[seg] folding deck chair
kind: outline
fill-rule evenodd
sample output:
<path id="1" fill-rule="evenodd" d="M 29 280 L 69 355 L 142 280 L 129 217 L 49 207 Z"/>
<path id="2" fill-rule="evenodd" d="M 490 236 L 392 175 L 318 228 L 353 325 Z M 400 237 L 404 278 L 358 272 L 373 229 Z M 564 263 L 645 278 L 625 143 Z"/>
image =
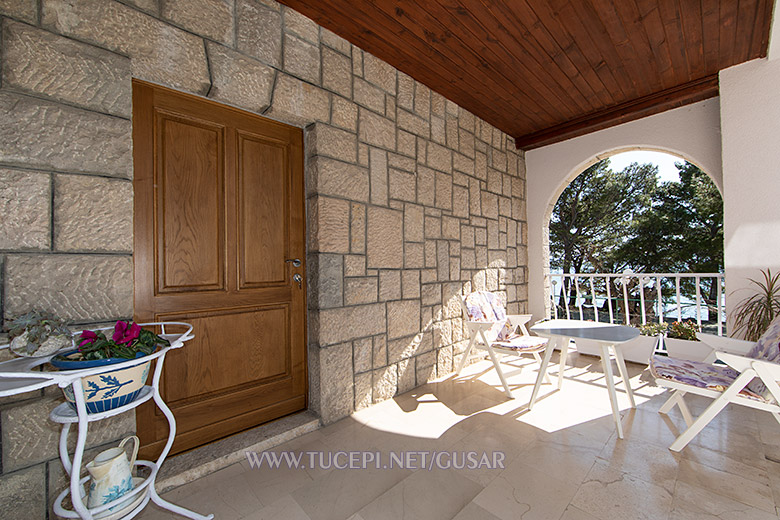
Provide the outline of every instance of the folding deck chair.
<path id="1" fill-rule="evenodd" d="M 780 378 L 780 316 L 772 322 L 756 344 L 750 342 L 706 334 L 697 334 L 701 341 L 713 347 L 713 351 L 704 362 L 690 361 L 655 355 L 651 360 L 650 369 L 658 385 L 674 390 L 673 394 L 660 409 L 660 413 L 667 413 L 677 404 L 688 427 L 670 446 L 670 450 L 679 452 L 722 410 L 730 403 L 767 411 L 780 423 L 780 388 L 777 383 Z M 684 400 L 686 392 L 715 399 L 695 421 Z M 712 364 L 716 360 L 726 364 Z"/>
<path id="2" fill-rule="evenodd" d="M 466 324 L 470 335 L 470 341 L 455 374 L 460 375 L 474 347 L 487 351 L 496 370 L 505 392 L 509 399 L 513 397 L 501 367 L 501 357 L 506 354 L 517 355 L 532 354 L 541 368 L 541 352 L 545 350 L 548 340 L 537 336 L 531 336 L 525 325 L 533 315 L 507 315 L 504 306 L 495 294 L 485 291 L 478 291 L 461 298 L 461 306 L 467 318 Z M 550 382 L 549 377 L 545 374 L 545 382 Z M 520 333 L 515 332 L 519 327 Z"/>

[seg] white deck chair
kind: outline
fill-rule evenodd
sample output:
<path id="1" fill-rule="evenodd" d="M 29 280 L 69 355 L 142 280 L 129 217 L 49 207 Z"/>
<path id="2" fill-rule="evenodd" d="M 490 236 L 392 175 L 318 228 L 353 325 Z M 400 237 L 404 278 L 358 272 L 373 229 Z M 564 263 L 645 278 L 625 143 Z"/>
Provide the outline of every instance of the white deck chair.
<path id="1" fill-rule="evenodd" d="M 713 347 L 713 353 L 703 362 L 689 361 L 655 355 L 651 360 L 650 369 L 658 385 L 672 389 L 673 394 L 660 409 L 660 413 L 668 413 L 674 406 L 678 406 L 688 427 L 670 446 L 670 450 L 679 452 L 730 403 L 767 411 L 780 423 L 780 389 L 777 383 L 780 377 L 780 316 L 772 322 L 756 344 L 750 342 L 706 334 L 698 334 L 699 340 Z M 686 392 L 709 397 L 715 400 L 694 421 L 684 400 Z M 711 364 L 716 359 L 726 364 Z"/>
<path id="2" fill-rule="evenodd" d="M 548 339 L 530 335 L 525 325 L 530 320 L 532 315 L 507 315 L 503 305 L 495 294 L 484 291 L 478 291 L 461 298 L 461 306 L 467 318 L 466 323 L 470 337 L 470 341 L 455 374 L 460 375 L 474 347 L 487 351 L 493 363 L 506 394 L 509 398 L 513 397 L 501 367 L 501 359 L 504 354 L 519 355 L 532 354 L 541 367 L 540 352 L 545 350 Z M 545 382 L 550 382 L 549 377 L 545 374 Z M 520 333 L 515 332 L 519 327 Z"/>

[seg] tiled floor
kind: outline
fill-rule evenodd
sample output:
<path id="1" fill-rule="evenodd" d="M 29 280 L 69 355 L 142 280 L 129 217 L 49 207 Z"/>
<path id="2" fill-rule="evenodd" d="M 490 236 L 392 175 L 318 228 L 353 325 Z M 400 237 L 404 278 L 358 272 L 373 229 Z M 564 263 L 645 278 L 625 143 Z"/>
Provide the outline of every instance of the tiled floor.
<path id="1" fill-rule="evenodd" d="M 223 520 L 298 519 L 302 520 L 457 519 L 507 519 L 596 520 L 629 519 L 778 519 L 776 505 L 780 503 L 780 426 L 768 413 L 730 406 L 679 455 L 667 449 L 684 424 L 676 409 L 667 417 L 656 412 L 667 396 L 663 390 L 653 386 L 645 367 L 630 364 L 631 381 L 637 400 L 637 410 L 630 409 L 625 394 L 619 394 L 626 438 L 618 441 L 598 358 L 570 355 L 562 392 L 544 384 L 537 404 L 530 413 L 527 406 L 535 376 L 534 364 L 509 378 L 516 399 L 505 399 L 489 361 L 470 366 L 461 377 L 452 376 L 357 413 L 351 417 L 280 446 L 274 452 L 304 453 L 303 464 L 311 457 L 348 464 L 347 455 L 335 456 L 339 451 L 381 453 L 380 469 L 372 461 L 367 469 L 301 468 L 252 469 L 246 460 L 163 495 L 171 501 Z M 447 452 L 438 461 L 470 452 L 502 452 L 504 468 L 418 469 L 423 456 L 411 454 L 415 468 L 382 468 L 392 454 Z M 138 518 L 145 520 L 177 518 L 151 504 Z M 688 402 L 695 416 L 706 406 L 707 400 L 693 398 Z"/>

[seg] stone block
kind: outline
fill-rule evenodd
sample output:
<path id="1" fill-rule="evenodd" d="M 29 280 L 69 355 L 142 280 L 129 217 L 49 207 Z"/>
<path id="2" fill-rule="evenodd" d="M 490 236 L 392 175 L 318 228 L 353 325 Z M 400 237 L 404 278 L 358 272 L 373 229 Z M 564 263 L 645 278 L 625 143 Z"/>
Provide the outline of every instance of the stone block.
<path id="1" fill-rule="evenodd" d="M 3 25 L 2 77 L 4 86 L 17 90 L 103 112 L 129 118 L 131 110 L 131 71 L 129 58 L 90 45 L 65 38 L 21 23 L 6 21 Z"/>
<path id="2" fill-rule="evenodd" d="M 417 115 L 403 110 L 397 110 L 397 119 L 398 127 L 409 132 L 425 139 L 428 139 L 430 135 L 430 123 Z"/>
<path id="3" fill-rule="evenodd" d="M 391 120 L 376 114 L 364 108 L 359 108 L 359 137 L 361 141 L 369 145 L 387 149 L 394 151 L 396 147 L 396 140 L 395 123 Z"/>
<path id="4" fill-rule="evenodd" d="M 469 175 L 474 175 L 474 169 L 475 161 L 459 153 L 452 153 L 453 161 L 453 169 L 457 171 L 465 173 Z"/>
<path id="5" fill-rule="evenodd" d="M 434 305 L 442 303 L 441 292 L 441 284 L 434 283 L 432 284 L 423 284 L 421 287 L 421 299 L 422 305 Z"/>
<path id="6" fill-rule="evenodd" d="M 381 270 L 379 273 L 379 297 L 380 301 L 397 300 L 401 298 L 401 272 L 396 270 Z"/>
<path id="7" fill-rule="evenodd" d="M 498 198 L 495 194 L 483 191 L 481 194 L 481 207 L 483 216 L 489 219 L 498 219 Z"/>
<path id="8" fill-rule="evenodd" d="M 427 150 L 427 165 L 432 168 L 441 172 L 446 172 L 451 173 L 452 169 L 452 151 L 438 144 L 429 142 Z"/>
<path id="9" fill-rule="evenodd" d="M 128 0 L 124 3 L 127 3 L 133 5 L 156 16 L 159 15 L 160 10 L 158 0 Z"/>
<path id="10" fill-rule="evenodd" d="M 406 359 L 398 362 L 398 394 L 406 393 L 416 387 L 416 369 L 415 358 L 410 359 Z"/>
<path id="11" fill-rule="evenodd" d="M 427 216 L 425 218 L 425 237 L 428 239 L 441 238 L 441 218 L 437 217 Z"/>
<path id="12" fill-rule="evenodd" d="M 497 150 L 496 149 L 492 149 L 490 157 L 491 157 L 491 166 L 496 169 L 502 172 L 506 172 L 507 168 L 507 157 L 505 153 Z"/>
<path id="13" fill-rule="evenodd" d="M 396 395 L 398 378 L 397 369 L 395 364 L 373 371 L 373 393 L 374 403 L 381 402 L 392 398 Z"/>
<path id="14" fill-rule="evenodd" d="M 354 201 L 367 202 L 369 197 L 369 175 L 367 169 L 353 164 L 347 163 L 324 157 L 317 157 L 310 162 L 309 177 L 309 192 L 346 198 Z"/>
<path id="15" fill-rule="evenodd" d="M 453 149 L 459 149 L 459 135 L 458 122 L 456 117 L 450 116 L 448 115 L 445 120 L 446 140 L 447 146 Z"/>
<path id="16" fill-rule="evenodd" d="M 459 129 L 459 146 L 458 148 L 461 154 L 473 160 L 475 156 L 475 139 L 473 134 L 462 129 Z M 472 164 L 472 170 L 473 168 L 473 162 Z"/>
<path id="17" fill-rule="evenodd" d="M 492 220 L 488 220 L 487 225 L 487 243 L 488 249 L 499 249 L 499 234 L 498 225 L 497 221 Z"/>
<path id="18" fill-rule="evenodd" d="M 355 412 L 368 407 L 373 404 L 373 396 L 372 375 L 371 371 L 366 373 L 358 374 L 355 377 Z"/>
<path id="19" fill-rule="evenodd" d="M 483 153 L 479 152 L 475 154 L 475 166 L 474 173 L 476 177 L 484 181 L 488 180 L 487 179 L 487 156 Z"/>
<path id="20" fill-rule="evenodd" d="M 432 116 L 430 121 L 431 129 L 431 139 L 435 142 L 443 145 L 446 144 L 445 122 L 444 118 Z"/>
<path id="21" fill-rule="evenodd" d="M 348 278 L 345 282 L 345 305 L 357 305 L 377 302 L 378 284 L 376 277 L 362 277 L 358 278 Z"/>
<path id="22" fill-rule="evenodd" d="M 359 338 L 385 333 L 386 325 L 385 308 L 384 304 L 372 304 L 322 310 L 319 319 L 319 341 L 321 345 L 330 345 L 344 341 L 349 341 Z"/>
<path id="23" fill-rule="evenodd" d="M 452 346 L 448 345 L 439 349 L 437 353 L 437 376 L 441 377 L 450 373 L 453 371 L 453 355 Z"/>
<path id="24" fill-rule="evenodd" d="M 469 211 L 471 215 L 482 215 L 481 202 L 481 195 L 480 182 L 473 178 L 469 180 Z"/>
<path id="25" fill-rule="evenodd" d="M 269 9 L 251 0 L 237 0 L 236 8 L 237 42 L 238 50 L 258 59 L 263 62 L 280 70 L 282 62 L 282 24 L 281 13 L 277 10 Z"/>
<path id="26" fill-rule="evenodd" d="M 38 0 L 0 0 L 0 14 L 5 15 L 32 23 L 37 23 L 38 9 Z"/>
<path id="27" fill-rule="evenodd" d="M 357 113 L 358 115 L 357 105 L 346 99 L 337 96 L 333 96 L 332 105 L 331 124 L 338 127 L 355 132 L 357 131 Z"/>
<path id="28" fill-rule="evenodd" d="M 0 93 L 0 113 L 5 113 L 4 124 L 0 126 L 0 162 L 48 169 L 97 173 L 128 178 L 132 177 L 131 130 L 130 121 L 11 93 Z"/>
<path id="29" fill-rule="evenodd" d="M 447 210 L 452 210 L 452 190 L 453 186 L 452 181 L 452 176 L 445 173 L 437 172 L 435 178 L 435 206 Z"/>
<path id="30" fill-rule="evenodd" d="M 466 187 L 454 186 L 453 189 L 453 208 L 452 206 L 453 215 L 464 218 L 469 216 L 469 191 Z"/>
<path id="31" fill-rule="evenodd" d="M 459 126 L 464 129 L 474 134 L 476 120 L 475 116 L 466 110 L 461 107 L 458 114 Z"/>
<path id="32" fill-rule="evenodd" d="M 442 238 L 453 240 L 460 240 L 460 221 L 458 218 L 447 216 L 446 215 L 442 217 Z"/>
<path id="33" fill-rule="evenodd" d="M 396 119 L 396 101 L 394 96 L 387 94 L 385 100 L 386 100 L 385 107 L 385 116 L 395 121 Z"/>
<path id="34" fill-rule="evenodd" d="M 419 82 L 415 82 L 415 88 L 414 111 L 417 114 L 427 120 L 430 116 L 431 102 L 431 91 L 429 87 Z"/>
<path id="35" fill-rule="evenodd" d="M 406 300 L 392 301 L 387 303 L 387 324 L 388 340 L 415 334 L 419 333 L 420 317 L 420 301 L 415 299 L 413 300 Z M 391 358 L 389 362 L 394 362 Z"/>
<path id="36" fill-rule="evenodd" d="M 435 268 L 437 263 L 436 248 L 436 240 L 427 240 L 425 244 L 425 267 Z"/>
<path id="37" fill-rule="evenodd" d="M 419 270 L 404 270 L 402 273 L 402 297 L 405 299 L 411 299 L 420 298 L 420 274 Z"/>
<path id="38" fill-rule="evenodd" d="M 436 254 L 438 271 L 437 276 L 439 281 L 450 280 L 450 266 L 449 245 L 447 241 L 439 240 L 436 245 L 437 252 Z"/>
<path id="39" fill-rule="evenodd" d="M 385 114 L 385 92 L 360 78 L 354 78 L 354 95 L 353 99 L 356 103 L 381 114 Z"/>
<path id="40" fill-rule="evenodd" d="M 414 79 L 407 75 L 401 72 L 398 72 L 398 84 L 397 101 L 398 107 L 403 108 L 409 111 L 413 111 L 414 107 Z"/>
<path id="41" fill-rule="evenodd" d="M 348 98 L 352 98 L 352 65 L 350 57 L 334 51 L 326 47 L 322 47 L 322 83 L 323 87 Z"/>
<path id="42" fill-rule="evenodd" d="M 424 243 L 405 243 L 404 260 L 404 267 L 408 269 L 418 269 L 424 267 L 425 264 L 424 259 Z"/>
<path id="43" fill-rule="evenodd" d="M 350 205 L 349 201 L 320 196 L 311 205 L 311 232 L 309 236 L 311 251 L 341 253 L 350 253 L 350 236 L 349 232 L 350 216 Z"/>
<path id="44" fill-rule="evenodd" d="M 419 356 L 416 365 L 416 384 L 419 386 L 431 382 L 437 378 L 436 369 L 436 363 L 428 365 L 421 365 Z"/>
<path id="45" fill-rule="evenodd" d="M 371 191 L 370 196 L 372 204 L 387 205 L 388 199 L 388 177 L 387 152 L 383 150 L 371 147 L 369 152 L 370 158 L 370 177 Z"/>
<path id="46" fill-rule="evenodd" d="M 408 242 L 424 242 L 424 211 L 422 206 L 407 204 L 404 208 L 404 239 Z"/>
<path id="47" fill-rule="evenodd" d="M 2 440 L 3 472 L 10 472 L 58 457 L 58 449 L 61 426 L 49 420 L 49 412 L 64 400 L 59 389 L 55 389 L 43 398 L 26 402 L 21 405 L 5 409 L 0 413 L 3 427 Z M 120 439 L 135 431 L 135 413 L 125 413 L 91 424 L 87 441 L 87 447 L 99 446 L 113 440 Z M 77 432 L 73 427 L 68 436 L 68 445 L 70 450 L 75 449 Z"/>
<path id="48" fill-rule="evenodd" d="M 42 26 L 66 36 L 90 43 L 130 56 L 133 77 L 149 80 L 201 95 L 206 94 L 210 86 L 210 79 L 203 39 L 174 27 L 155 18 L 118 2 L 108 2 L 101 0 L 82 0 L 75 2 L 68 0 L 48 0 L 43 3 Z"/>
<path id="49" fill-rule="evenodd" d="M 162 17 L 194 33 L 230 46 L 234 45 L 234 1 L 224 0 L 162 0 L 161 5 Z"/>
<path id="50" fill-rule="evenodd" d="M 5 467 L 5 473 L 0 478 L 0 518 L 6 519 L 43 520 L 47 519 L 46 505 L 47 501 L 45 488 L 46 480 L 44 463 L 10 474 Z"/>
<path id="51" fill-rule="evenodd" d="M 351 203 L 351 215 L 350 238 L 350 248 L 352 253 L 365 253 L 366 222 L 365 205 L 357 203 Z"/>
<path id="52" fill-rule="evenodd" d="M 351 49 L 353 60 L 353 74 L 358 77 L 363 77 L 363 51 L 359 47 L 352 45 Z"/>
<path id="53" fill-rule="evenodd" d="M 343 273 L 344 269 L 342 255 L 336 254 L 318 254 L 310 256 L 307 265 L 309 272 L 309 296 L 312 303 L 311 307 L 322 309 L 326 308 L 339 307 L 343 306 Z"/>
<path id="54" fill-rule="evenodd" d="M 131 256 L 103 255 L 7 255 L 4 291 L 6 297 L 6 315 L 15 316 L 31 310 L 33 306 L 59 315 L 68 321 L 83 322 L 109 321 L 119 318 L 130 318 L 133 313 L 133 265 Z"/>
<path id="55" fill-rule="evenodd" d="M 326 45 L 340 52 L 341 53 L 349 56 L 351 53 L 351 43 L 332 32 L 324 28 L 321 28 L 321 42 Z"/>
<path id="56" fill-rule="evenodd" d="M 400 153 L 413 158 L 417 156 L 416 137 L 412 134 L 399 129 L 397 133 L 398 134 L 397 145 L 397 151 Z"/>
<path id="57" fill-rule="evenodd" d="M 408 202 L 415 202 L 416 198 L 416 176 L 412 173 L 393 168 L 389 168 L 389 195 L 391 199 L 407 201 Z"/>
<path id="58" fill-rule="evenodd" d="M 488 168 L 487 177 L 487 190 L 493 193 L 500 194 L 503 192 L 503 174 L 499 171 L 492 168 Z"/>
<path id="59" fill-rule="evenodd" d="M 435 192 L 436 172 L 428 168 L 422 166 L 418 168 L 418 181 L 417 185 L 418 191 L 417 197 L 418 203 L 429 207 L 434 205 L 435 201 Z"/>
<path id="60" fill-rule="evenodd" d="M 291 123 L 304 125 L 314 122 L 328 122 L 330 115 L 330 94 L 325 90 L 285 74 L 277 74 L 277 82 L 274 90 L 272 107 L 269 115 Z"/>
<path id="61" fill-rule="evenodd" d="M 376 207 L 368 207 L 367 244 L 367 268 L 403 268 L 403 212 L 394 210 Z"/>
<path id="62" fill-rule="evenodd" d="M 357 374 L 369 371 L 372 369 L 373 338 L 362 338 L 353 342 L 353 360 L 355 371 Z"/>
<path id="63" fill-rule="evenodd" d="M 107 251 L 132 253 L 133 221 L 133 189 L 131 181 L 79 175 L 54 175 L 54 248 L 59 251 Z"/>
<path id="64" fill-rule="evenodd" d="M 285 32 L 293 34 L 304 40 L 316 45 L 319 45 L 319 25 L 312 20 L 294 10 L 289 8 L 284 8 L 283 12 L 284 20 L 284 26 Z"/>
<path id="65" fill-rule="evenodd" d="M 363 276 L 366 274 L 365 257 L 364 255 L 346 255 L 344 258 L 344 275 L 349 277 L 354 276 Z"/>
<path id="66" fill-rule="evenodd" d="M 475 241 L 474 228 L 468 225 L 461 225 L 461 246 L 464 248 L 468 248 L 472 249 L 475 245 Z"/>
<path id="67" fill-rule="evenodd" d="M 353 411 L 354 401 L 354 383 L 352 369 L 352 346 L 349 342 L 336 345 L 320 350 L 320 390 L 321 388 L 320 414 L 323 424 L 329 424 L 348 415 Z"/>
<path id="68" fill-rule="evenodd" d="M 212 87 L 208 94 L 210 98 L 229 103 L 254 112 L 261 113 L 270 106 L 275 74 L 274 69 L 258 61 L 220 45 L 210 42 L 206 42 L 207 50 L 212 71 Z"/>
<path id="69" fill-rule="evenodd" d="M 371 83 L 381 88 L 390 94 L 395 95 L 396 91 L 396 69 L 387 63 L 364 51 L 363 67 L 364 66 L 363 77 Z"/>
<path id="70" fill-rule="evenodd" d="M 3 215 L 3 221 L 0 227 L 0 249 L 9 250 L 44 250 L 50 247 L 51 227 L 51 177 L 47 174 L 31 171 L 0 168 L 0 215 Z"/>
<path id="71" fill-rule="evenodd" d="M 289 34 L 285 34 L 284 53 L 283 59 L 285 71 L 292 75 L 314 84 L 320 84 L 320 73 L 321 69 L 320 52 L 319 46 L 310 43 Z"/>
<path id="72" fill-rule="evenodd" d="M 387 350 L 387 343 L 385 335 L 373 337 L 373 365 L 374 369 L 388 365 Z"/>
<path id="73" fill-rule="evenodd" d="M 357 162 L 357 139 L 355 134 L 323 123 L 314 124 L 314 130 L 310 132 L 307 142 L 307 147 L 310 151 L 310 155 L 327 156 L 344 162 L 353 163 Z"/>

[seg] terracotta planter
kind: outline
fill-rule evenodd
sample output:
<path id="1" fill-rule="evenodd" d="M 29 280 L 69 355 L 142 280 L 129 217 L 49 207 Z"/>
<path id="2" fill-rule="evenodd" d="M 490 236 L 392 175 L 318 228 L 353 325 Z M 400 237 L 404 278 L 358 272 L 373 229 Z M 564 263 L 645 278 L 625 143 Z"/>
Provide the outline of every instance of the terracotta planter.
<path id="1" fill-rule="evenodd" d="M 621 344 L 620 348 L 625 360 L 642 364 L 648 364 L 650 356 L 652 355 L 659 339 L 654 336 L 643 336 L 641 335 L 636 338 Z M 597 356 L 601 355 L 600 343 L 592 340 L 582 339 L 575 339 L 578 352 L 589 355 Z"/>
<path id="2" fill-rule="evenodd" d="M 687 360 L 696 361 L 702 361 L 711 353 L 713 348 L 699 341 L 693 341 L 674 338 L 664 338 L 663 340 L 667 353 L 670 357 Z"/>

